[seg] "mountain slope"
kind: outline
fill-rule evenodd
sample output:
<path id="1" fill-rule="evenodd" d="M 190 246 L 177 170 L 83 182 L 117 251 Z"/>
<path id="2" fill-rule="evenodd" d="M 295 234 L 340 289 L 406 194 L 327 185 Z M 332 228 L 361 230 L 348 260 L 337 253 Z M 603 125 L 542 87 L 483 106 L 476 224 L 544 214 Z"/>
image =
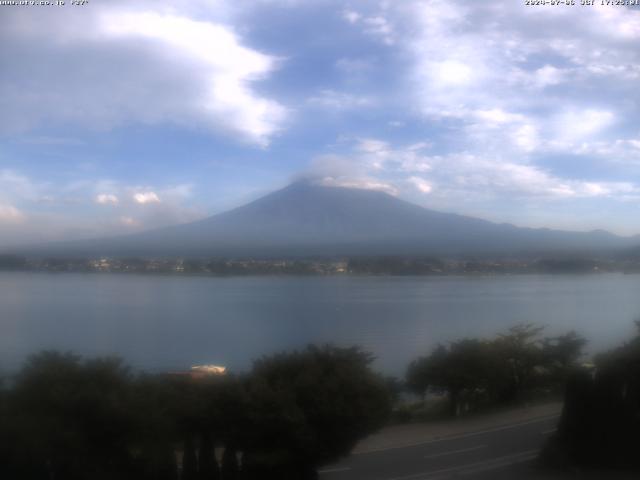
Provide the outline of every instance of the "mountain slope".
<path id="1" fill-rule="evenodd" d="M 319 186 L 306 182 L 298 182 L 236 209 L 192 223 L 164 228 L 132 235 L 50 245 L 43 249 L 47 254 L 85 256 L 264 256 L 333 255 L 400 255 L 491 254 L 577 250 L 586 251 L 610 250 L 640 243 L 634 238 L 619 237 L 606 232 L 568 232 L 545 229 L 520 228 L 507 224 L 497 224 L 479 219 L 429 210 L 377 191 Z"/>

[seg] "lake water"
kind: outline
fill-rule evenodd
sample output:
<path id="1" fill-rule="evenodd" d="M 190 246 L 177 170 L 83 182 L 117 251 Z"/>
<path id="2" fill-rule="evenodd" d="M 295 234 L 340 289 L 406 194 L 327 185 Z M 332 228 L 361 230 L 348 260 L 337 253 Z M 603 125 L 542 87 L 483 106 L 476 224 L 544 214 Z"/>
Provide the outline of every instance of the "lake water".
<path id="1" fill-rule="evenodd" d="M 157 371 L 182 368 L 201 363 L 223 364 L 237 371 L 250 367 L 251 359 L 270 352 L 327 342 L 342 346 L 357 344 L 377 355 L 376 368 L 387 373 L 401 374 L 410 360 L 429 351 L 435 344 L 470 336 L 490 336 L 523 321 L 547 325 L 549 335 L 574 329 L 589 339 L 591 352 L 614 346 L 635 333 L 634 319 L 640 318 L 640 275 L 605 274 L 580 276 L 568 275 L 547 276 L 537 275 L 478 277 L 364 277 L 350 276 L 322 277 L 241 277 L 231 278 L 105 274 L 0 273 L 0 370 L 15 370 L 28 354 L 44 349 L 70 350 L 85 355 L 118 354 L 134 367 Z"/>

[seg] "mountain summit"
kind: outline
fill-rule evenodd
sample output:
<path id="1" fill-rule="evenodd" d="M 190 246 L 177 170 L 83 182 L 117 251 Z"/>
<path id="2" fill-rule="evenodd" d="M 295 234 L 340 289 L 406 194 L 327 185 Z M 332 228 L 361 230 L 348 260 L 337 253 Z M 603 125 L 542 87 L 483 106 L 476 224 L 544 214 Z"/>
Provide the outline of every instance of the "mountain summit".
<path id="1" fill-rule="evenodd" d="M 599 251 L 625 247 L 638 243 L 637 239 L 619 237 L 604 231 L 584 232 L 570 232 L 546 229 L 519 228 L 508 224 L 498 224 L 475 218 L 429 210 L 378 191 L 349 188 L 321 186 L 302 180 L 240 207 L 196 222 L 158 229 L 132 235 L 81 241 L 59 243 L 39 249 L 48 254 L 83 256 L 189 256 L 196 257 L 211 256 L 230 257 L 245 256 L 260 257 L 370 255 L 427 255 L 508 254 L 571 251 Z"/>

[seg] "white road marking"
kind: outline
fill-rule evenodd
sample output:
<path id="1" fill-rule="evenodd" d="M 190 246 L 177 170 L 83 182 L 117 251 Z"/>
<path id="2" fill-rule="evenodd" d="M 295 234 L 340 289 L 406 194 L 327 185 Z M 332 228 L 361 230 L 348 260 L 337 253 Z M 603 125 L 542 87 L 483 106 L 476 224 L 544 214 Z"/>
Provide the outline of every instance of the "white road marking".
<path id="1" fill-rule="evenodd" d="M 429 459 L 434 458 L 445 456 L 458 454 L 459 453 L 463 453 L 480 449 L 485 448 L 487 448 L 487 445 L 481 445 L 477 446 L 468 448 L 445 452 L 429 455 L 424 456 L 425 459 Z"/>
<path id="2" fill-rule="evenodd" d="M 516 428 L 536 423 L 539 423 L 560 417 L 560 414 L 554 414 L 527 421 L 506 425 L 498 427 L 461 434 L 449 436 L 411 443 L 396 446 L 374 449 L 358 452 L 353 452 L 352 455 L 362 455 L 371 453 L 375 453 L 412 447 L 447 441 L 471 437 L 484 434 Z"/>
<path id="3" fill-rule="evenodd" d="M 318 474 L 322 474 L 333 473 L 342 472 L 351 470 L 351 467 L 343 467 L 339 468 L 333 468 L 321 470 L 318 471 Z"/>
<path id="4" fill-rule="evenodd" d="M 474 463 L 425 472 L 418 473 L 405 476 L 391 478 L 386 480 L 436 480 L 440 478 L 446 478 L 449 474 L 464 475 L 501 468 L 507 466 L 525 462 L 531 460 L 537 456 L 539 452 L 538 450 L 530 450 Z"/>
<path id="5" fill-rule="evenodd" d="M 551 434 L 556 432 L 558 430 L 556 428 L 547 430 L 541 432 L 542 435 L 546 435 Z"/>

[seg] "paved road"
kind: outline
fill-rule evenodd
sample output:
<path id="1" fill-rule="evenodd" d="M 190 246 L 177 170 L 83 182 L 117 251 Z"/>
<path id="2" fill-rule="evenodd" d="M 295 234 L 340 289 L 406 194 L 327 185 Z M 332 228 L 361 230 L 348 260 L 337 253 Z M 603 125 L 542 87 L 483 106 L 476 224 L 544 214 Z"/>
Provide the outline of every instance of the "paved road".
<path id="1" fill-rule="evenodd" d="M 431 480 L 463 477 L 473 479 L 512 479 L 547 478 L 548 475 L 536 468 L 535 459 L 544 441 L 555 429 L 559 417 L 555 414 L 507 425 L 426 441 L 409 446 L 385 448 L 364 453 L 355 454 L 338 464 L 327 467 L 320 471 L 320 480 Z"/>

